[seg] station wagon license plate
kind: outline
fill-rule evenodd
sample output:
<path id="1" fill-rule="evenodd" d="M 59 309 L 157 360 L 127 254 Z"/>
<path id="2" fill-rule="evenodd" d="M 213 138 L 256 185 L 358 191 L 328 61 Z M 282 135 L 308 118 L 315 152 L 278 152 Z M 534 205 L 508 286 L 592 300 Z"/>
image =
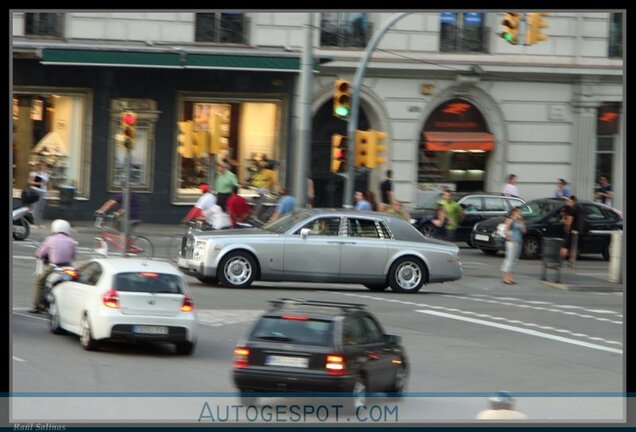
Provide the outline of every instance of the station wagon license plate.
<path id="1" fill-rule="evenodd" d="M 308 368 L 308 358 L 298 357 L 293 357 L 273 355 L 266 356 L 265 364 L 269 366 L 280 366 L 289 367 Z"/>
<path id="2" fill-rule="evenodd" d="M 133 327 L 133 332 L 135 333 L 144 334 L 167 335 L 168 333 L 168 328 L 164 326 L 149 326 L 139 325 Z"/>
<path id="3" fill-rule="evenodd" d="M 489 237 L 488 235 L 476 234 L 474 236 L 476 240 L 484 241 L 488 242 L 489 241 Z"/>

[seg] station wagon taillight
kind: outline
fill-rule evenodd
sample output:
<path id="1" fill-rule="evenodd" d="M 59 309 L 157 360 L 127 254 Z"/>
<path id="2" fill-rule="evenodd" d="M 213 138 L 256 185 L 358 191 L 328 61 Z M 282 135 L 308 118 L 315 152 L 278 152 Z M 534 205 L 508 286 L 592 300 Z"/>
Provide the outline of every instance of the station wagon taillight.
<path id="1" fill-rule="evenodd" d="M 193 310 L 194 309 L 194 305 L 193 300 L 190 294 L 186 293 L 184 296 L 183 304 L 180 308 L 181 311 L 185 312 L 189 312 Z"/>
<path id="2" fill-rule="evenodd" d="M 235 367 L 240 368 L 247 367 L 249 363 L 248 361 L 249 355 L 249 349 L 244 347 L 236 347 L 234 350 L 234 359 L 233 363 Z"/>
<path id="3" fill-rule="evenodd" d="M 115 289 L 109 289 L 103 296 L 103 304 L 108 307 L 111 308 L 120 308 L 119 300 L 117 291 L 113 290 Z"/>
<path id="4" fill-rule="evenodd" d="M 330 375 L 343 375 L 345 372 L 345 364 L 343 355 L 330 354 L 326 358 L 326 363 L 325 367 Z"/>

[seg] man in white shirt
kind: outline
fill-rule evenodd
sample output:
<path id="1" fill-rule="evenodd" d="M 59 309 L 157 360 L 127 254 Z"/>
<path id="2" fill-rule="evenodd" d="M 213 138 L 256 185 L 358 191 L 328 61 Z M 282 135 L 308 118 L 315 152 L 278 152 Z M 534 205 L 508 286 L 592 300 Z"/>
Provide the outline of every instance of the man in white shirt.
<path id="1" fill-rule="evenodd" d="M 515 174 L 510 174 L 507 179 L 507 180 L 502 189 L 502 192 L 504 195 L 511 196 L 519 197 L 519 194 L 518 189 L 516 185 L 517 177 Z"/>
<path id="2" fill-rule="evenodd" d="M 206 223 L 216 230 L 227 228 L 231 228 L 232 224 L 229 214 L 225 213 L 220 206 L 215 204 L 210 208 L 203 211 L 203 215 Z"/>
<path id="3" fill-rule="evenodd" d="M 201 196 L 181 222 L 184 223 L 197 218 L 204 216 L 203 212 L 210 209 L 217 204 L 217 200 L 215 195 L 209 192 L 209 186 L 205 183 L 200 183 L 199 188 L 202 192 Z"/>

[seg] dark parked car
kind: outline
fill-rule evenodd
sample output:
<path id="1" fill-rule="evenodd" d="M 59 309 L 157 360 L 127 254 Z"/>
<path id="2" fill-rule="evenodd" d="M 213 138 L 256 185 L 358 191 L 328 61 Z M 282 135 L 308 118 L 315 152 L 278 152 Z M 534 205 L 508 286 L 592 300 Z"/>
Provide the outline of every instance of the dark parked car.
<path id="1" fill-rule="evenodd" d="M 464 210 L 464 216 L 457 230 L 455 241 L 461 242 L 465 242 L 472 246 L 471 241 L 471 232 L 475 224 L 489 218 L 506 215 L 513 207 L 524 205 L 525 201 L 518 197 L 507 196 L 500 193 L 474 192 L 470 193 L 466 192 L 456 192 L 452 194 L 452 199 L 462 206 Z M 411 217 L 415 219 L 414 226 L 427 237 L 431 237 L 435 230 L 434 226 L 431 222 L 431 218 L 434 214 L 435 209 L 441 199 L 441 195 L 434 196 L 421 208 L 416 209 L 411 212 Z"/>
<path id="2" fill-rule="evenodd" d="M 272 307 L 261 316 L 234 349 L 233 380 L 240 392 L 242 401 L 254 404 L 259 392 L 337 392 L 342 394 L 351 409 L 364 405 L 366 392 L 388 392 L 397 397 L 401 396 L 406 387 L 409 365 L 399 336 L 386 334 L 379 322 L 362 304 L 341 303 L 295 299 L 278 299 L 270 302 Z"/>
<path id="3" fill-rule="evenodd" d="M 556 237 L 563 238 L 563 222 L 561 216 L 561 210 L 565 205 L 565 199 L 553 198 L 544 198 L 527 202 L 522 208 L 522 214 L 525 220 L 527 231 L 523 238 L 522 257 L 533 259 L 540 257 L 543 237 Z M 605 260 L 609 260 L 609 247 L 611 239 L 611 231 L 622 230 L 623 224 L 622 213 L 610 207 L 600 203 L 580 200 L 579 203 L 583 209 L 588 231 L 579 238 L 578 249 L 579 254 L 594 253 L 601 253 Z M 504 250 L 505 246 L 503 241 L 496 234 L 497 225 L 504 221 L 504 217 L 497 217 L 476 224 L 471 235 L 473 245 L 488 254 L 495 254 L 500 250 Z"/>

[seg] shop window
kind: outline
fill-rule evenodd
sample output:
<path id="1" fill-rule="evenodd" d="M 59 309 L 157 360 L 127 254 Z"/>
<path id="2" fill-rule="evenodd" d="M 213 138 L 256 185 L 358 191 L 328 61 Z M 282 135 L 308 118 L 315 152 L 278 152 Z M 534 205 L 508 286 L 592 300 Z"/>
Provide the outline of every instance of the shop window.
<path id="1" fill-rule="evenodd" d="M 623 58 L 623 13 L 611 13 L 610 16 L 609 49 L 608 56 L 611 57 L 616 57 Z"/>
<path id="2" fill-rule="evenodd" d="M 321 13 L 321 28 L 320 45 L 323 47 L 348 47 L 361 48 L 366 47 L 372 33 L 371 25 L 368 21 L 368 14 L 364 13 Z"/>
<path id="3" fill-rule="evenodd" d="M 195 42 L 210 42 L 225 43 L 248 44 L 247 29 L 249 28 L 247 19 L 243 13 L 196 13 L 195 34 Z"/>
<path id="4" fill-rule="evenodd" d="M 179 120 L 175 127 L 177 136 L 175 140 L 176 144 L 175 201 L 184 202 L 196 201 L 200 194 L 198 184 L 212 181 L 212 170 L 220 160 L 228 162 L 241 184 L 252 185 L 252 180 L 256 181 L 259 171 L 268 167 L 276 172 L 276 176 L 283 186 L 285 180 L 281 170 L 280 155 L 285 153 L 280 147 L 280 102 L 250 101 L 206 100 L 192 96 L 182 100 Z M 210 150 L 215 148 L 220 151 L 211 154 Z M 253 183 L 255 191 L 257 186 Z"/>
<path id="5" fill-rule="evenodd" d="M 489 28 L 484 25 L 485 14 L 481 13 L 468 13 L 444 12 L 440 14 L 441 25 L 440 30 L 440 52 L 488 52 Z"/>
<path id="6" fill-rule="evenodd" d="M 21 191 L 26 185 L 30 173 L 39 161 L 44 161 L 48 164 L 51 178 L 47 198 L 59 199 L 59 190 L 69 186 L 75 188 L 75 196 L 86 196 L 89 176 L 90 135 L 91 95 L 88 90 L 80 91 L 64 89 L 23 90 L 16 88 L 13 95 L 12 140 L 13 196 L 20 196 Z"/>
<path id="7" fill-rule="evenodd" d="M 25 35 L 42 36 L 63 37 L 63 31 L 64 13 L 25 13 Z"/>
<path id="8" fill-rule="evenodd" d="M 121 190 L 125 187 L 127 179 L 131 187 L 138 191 L 150 192 L 153 178 L 153 166 L 152 157 L 154 153 L 155 139 L 155 126 L 160 112 L 156 110 L 156 102 L 148 99 L 116 99 L 111 102 L 111 144 L 109 148 L 109 192 Z M 133 144 L 130 150 L 130 162 L 128 162 L 128 151 L 123 144 L 123 137 L 121 125 L 121 114 L 126 111 L 132 111 L 136 116 L 136 123 L 134 127 L 134 133 Z"/>

